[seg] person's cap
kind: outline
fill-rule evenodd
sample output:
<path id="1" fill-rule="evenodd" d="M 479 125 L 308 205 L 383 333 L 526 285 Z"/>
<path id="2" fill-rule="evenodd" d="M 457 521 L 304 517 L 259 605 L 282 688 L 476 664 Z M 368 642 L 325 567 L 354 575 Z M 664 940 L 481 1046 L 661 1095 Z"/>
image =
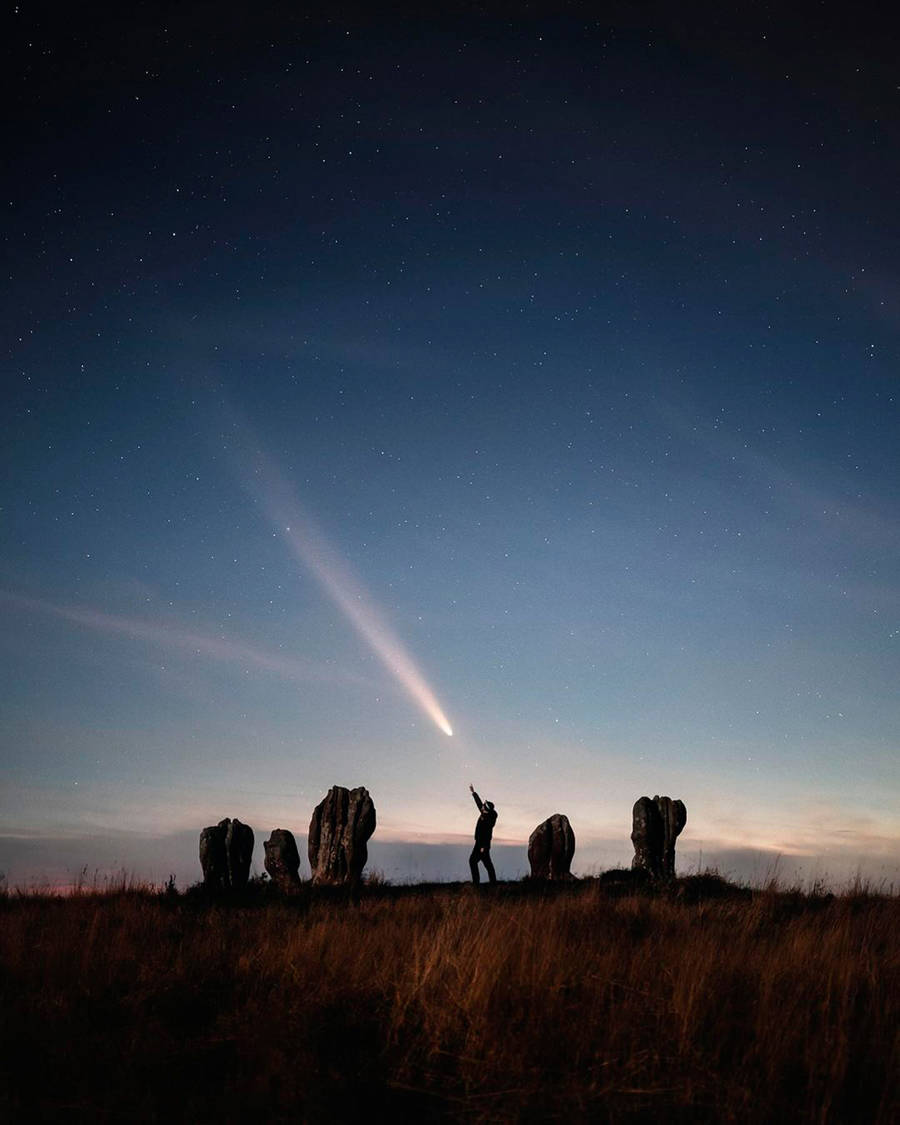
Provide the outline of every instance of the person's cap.
<path id="1" fill-rule="evenodd" d="M 493 812 L 495 805 L 490 801 L 486 799 L 483 803 L 485 808 Z"/>

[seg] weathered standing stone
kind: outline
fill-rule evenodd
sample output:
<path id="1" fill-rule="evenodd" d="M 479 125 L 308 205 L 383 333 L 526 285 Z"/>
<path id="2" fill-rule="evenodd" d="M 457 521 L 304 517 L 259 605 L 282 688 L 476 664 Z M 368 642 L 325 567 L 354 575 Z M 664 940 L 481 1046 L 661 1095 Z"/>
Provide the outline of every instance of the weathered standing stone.
<path id="1" fill-rule="evenodd" d="M 367 859 L 367 842 L 376 828 L 375 807 L 367 790 L 363 786 L 352 790 L 334 785 L 313 812 L 308 834 L 308 855 L 314 883 L 357 885 Z"/>
<path id="2" fill-rule="evenodd" d="M 636 801 L 633 807 L 633 826 L 631 836 L 635 852 L 631 868 L 645 870 L 650 876 L 657 877 L 660 873 L 660 859 L 662 844 L 662 828 L 659 811 L 654 803 L 649 797 L 643 796 Z"/>
<path id="3" fill-rule="evenodd" d="M 234 889 L 245 887 L 249 879 L 250 870 L 254 845 L 254 834 L 251 827 L 234 818 L 228 828 L 226 835 L 226 848 L 230 885 Z"/>
<path id="4" fill-rule="evenodd" d="M 265 858 L 265 868 L 271 878 L 283 892 L 290 893 L 300 886 L 299 872 L 300 858 L 294 835 L 287 829 L 274 829 L 271 834 L 270 839 L 264 842 Z"/>
<path id="5" fill-rule="evenodd" d="M 225 843 L 227 826 L 230 822 L 226 819 L 216 825 L 207 827 L 201 831 L 199 845 L 199 856 L 203 874 L 204 885 L 210 889 L 224 889 L 228 884 L 228 872 Z"/>
<path id="6" fill-rule="evenodd" d="M 567 816 L 558 813 L 553 815 L 536 827 L 529 838 L 528 847 L 528 855 L 531 871 L 531 878 L 535 880 L 565 880 L 572 879 L 570 868 L 575 848 L 575 837 Z"/>
<path id="7" fill-rule="evenodd" d="M 686 822 L 687 814 L 683 802 L 666 797 L 655 796 L 652 801 L 647 797 L 640 797 L 633 807 L 633 826 L 631 837 L 635 850 L 632 867 L 643 870 L 653 877 L 668 879 L 674 877 L 675 842 Z"/>
<path id="8" fill-rule="evenodd" d="M 201 830 L 199 850 L 205 885 L 213 889 L 238 889 L 244 887 L 248 882 L 254 844 L 253 829 L 236 819 L 225 818 L 216 825 Z"/>
<path id="9" fill-rule="evenodd" d="M 668 797 L 655 796 L 654 801 L 659 811 L 662 824 L 663 834 L 660 861 L 660 869 L 662 877 L 669 879 L 674 878 L 675 852 L 675 845 L 676 839 L 685 826 L 687 817 L 685 805 L 679 800 L 673 800 Z"/>

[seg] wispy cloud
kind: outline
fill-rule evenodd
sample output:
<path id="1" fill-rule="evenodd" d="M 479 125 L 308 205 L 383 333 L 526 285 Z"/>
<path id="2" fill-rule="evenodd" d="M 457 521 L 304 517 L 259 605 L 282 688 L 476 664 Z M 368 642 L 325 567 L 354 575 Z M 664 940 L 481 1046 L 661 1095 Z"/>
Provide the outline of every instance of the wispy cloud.
<path id="1" fill-rule="evenodd" d="M 789 458 L 776 458 L 753 447 L 747 438 L 725 427 L 696 417 L 670 399 L 658 395 L 647 401 L 647 407 L 683 441 L 699 445 L 724 468 L 729 469 L 769 503 L 779 506 L 787 514 L 810 524 L 818 537 L 824 534 L 852 542 L 885 548 L 896 547 L 900 540 L 900 521 L 894 512 L 887 511 L 850 494 L 850 487 L 842 489 L 833 483 L 827 488 L 815 483 L 809 464 L 802 469 L 791 464 Z"/>
<path id="2" fill-rule="evenodd" d="M 294 682 L 338 682 L 374 686 L 370 679 L 336 667 L 258 648 L 239 641 L 186 629 L 176 625 L 106 613 L 95 608 L 63 605 L 43 599 L 30 597 L 6 590 L 0 590 L 0 607 L 8 611 L 35 612 L 56 617 L 77 625 L 111 635 L 127 636 L 135 640 L 221 662 L 264 671 Z"/>

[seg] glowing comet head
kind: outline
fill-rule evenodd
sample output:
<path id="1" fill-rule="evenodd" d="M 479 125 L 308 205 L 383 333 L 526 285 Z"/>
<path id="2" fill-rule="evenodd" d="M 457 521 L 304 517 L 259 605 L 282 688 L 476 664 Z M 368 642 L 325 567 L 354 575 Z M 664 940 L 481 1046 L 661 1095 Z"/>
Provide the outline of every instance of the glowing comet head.
<path id="1" fill-rule="evenodd" d="M 438 723 L 439 728 L 448 736 L 452 737 L 453 733 L 452 727 L 450 725 L 445 719 L 441 719 Z"/>

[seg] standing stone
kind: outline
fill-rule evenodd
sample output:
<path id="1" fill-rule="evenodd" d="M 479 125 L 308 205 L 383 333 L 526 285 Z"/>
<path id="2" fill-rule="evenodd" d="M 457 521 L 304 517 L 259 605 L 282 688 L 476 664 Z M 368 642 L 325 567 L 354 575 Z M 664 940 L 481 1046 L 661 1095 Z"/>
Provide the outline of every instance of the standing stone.
<path id="1" fill-rule="evenodd" d="M 226 848 L 230 885 L 232 889 L 239 889 L 245 887 L 248 883 L 254 845 L 254 834 L 251 827 L 234 818 L 229 825 L 226 835 Z"/>
<path id="2" fill-rule="evenodd" d="M 254 844 L 253 829 L 236 819 L 225 818 L 216 825 L 201 830 L 199 850 L 205 885 L 209 888 L 219 890 L 244 888 L 248 882 Z"/>
<path id="3" fill-rule="evenodd" d="M 228 885 L 228 871 L 225 842 L 227 828 L 230 822 L 226 819 L 216 825 L 207 827 L 201 831 L 199 845 L 199 855 L 203 876 L 204 885 L 210 890 L 222 890 Z"/>
<path id="4" fill-rule="evenodd" d="M 674 878 L 675 870 L 675 847 L 676 839 L 685 826 L 687 817 L 685 805 L 679 800 L 673 800 L 668 797 L 654 796 L 654 802 L 659 810 L 662 826 L 662 844 L 660 860 L 660 868 L 662 877 L 666 879 Z"/>
<path id="5" fill-rule="evenodd" d="M 563 814 L 554 814 L 533 830 L 528 843 L 528 855 L 532 880 L 549 880 L 554 881 L 572 879 L 570 868 L 575 848 L 575 837 L 568 818 Z"/>
<path id="6" fill-rule="evenodd" d="M 334 785 L 313 812 L 308 834 L 308 856 L 314 883 L 339 884 L 350 883 L 353 887 L 358 883 L 367 859 L 367 842 L 376 828 L 375 807 L 367 790 L 363 786 L 352 790 Z"/>
<path id="7" fill-rule="evenodd" d="M 633 807 L 633 826 L 631 837 L 635 850 L 631 868 L 644 870 L 653 878 L 670 879 L 674 877 L 675 841 L 685 825 L 687 816 L 683 802 L 666 797 L 655 796 L 652 801 L 646 796 L 640 798 Z"/>
<path id="8" fill-rule="evenodd" d="M 631 836 L 635 852 L 631 868 L 643 870 L 656 879 L 660 873 L 660 861 L 662 845 L 662 826 L 658 808 L 649 797 L 643 796 L 636 801 L 633 807 L 633 826 Z"/>
<path id="9" fill-rule="evenodd" d="M 299 871 L 300 859 L 294 835 L 287 829 L 274 829 L 271 834 L 270 839 L 264 842 L 265 858 L 265 869 L 282 892 L 289 893 L 300 887 Z"/>

